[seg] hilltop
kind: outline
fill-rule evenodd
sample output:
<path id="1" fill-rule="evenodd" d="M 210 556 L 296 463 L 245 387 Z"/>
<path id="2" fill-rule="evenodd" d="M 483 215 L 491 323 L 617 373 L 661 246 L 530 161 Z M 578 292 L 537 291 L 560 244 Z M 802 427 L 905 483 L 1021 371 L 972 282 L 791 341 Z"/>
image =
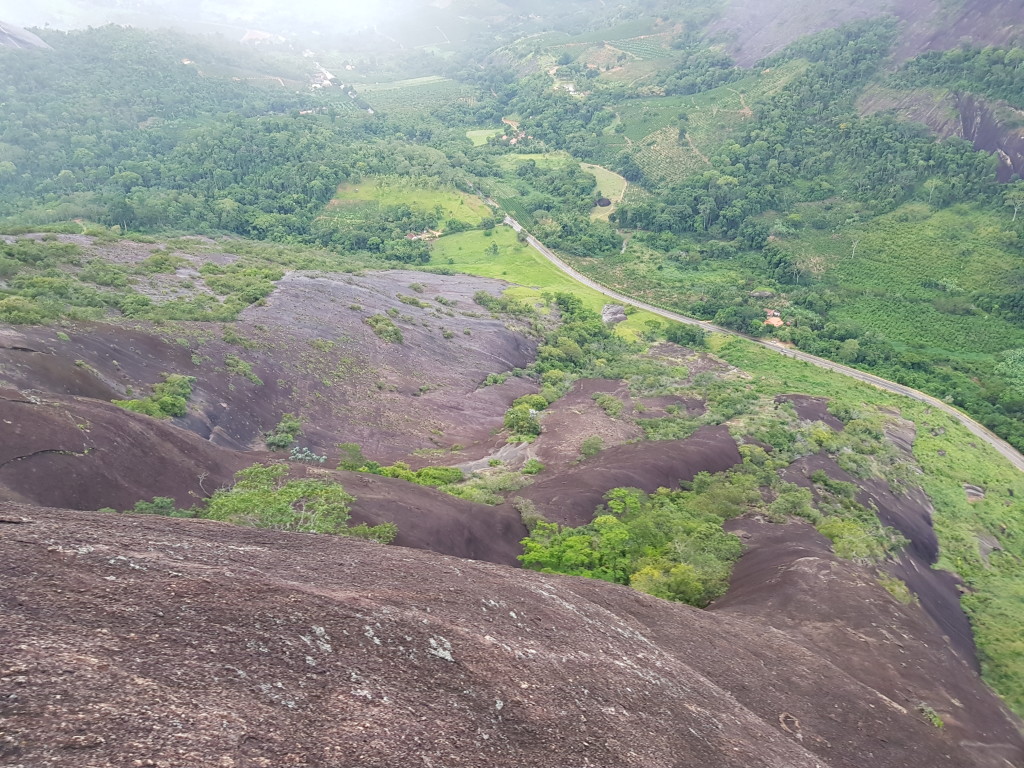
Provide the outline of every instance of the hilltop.
<path id="1" fill-rule="evenodd" d="M 779 51 L 800 38 L 858 20 L 892 16 L 901 22 L 901 34 L 894 54 L 897 60 L 909 59 L 926 51 L 951 49 L 961 45 L 983 47 L 987 45 L 1002 46 L 1019 38 L 1020 26 L 1024 21 L 1024 10 L 1013 0 L 968 0 L 964 2 L 946 3 L 939 0 L 865 0 L 855 3 L 812 2 L 781 0 L 753 3 L 742 0 L 730 0 L 720 17 L 709 26 L 709 35 L 721 37 L 727 49 L 741 65 L 748 66 Z"/>
<path id="2" fill-rule="evenodd" d="M 721 5 L 694 3 L 450 3 L 318 35 L 250 48 L 220 37 L 112 26 L 69 32 L 38 30 L 50 50 L 0 50 L 6 121 L 0 128 L 0 516 L 4 613 L 0 641 L 16 655 L 0 672 L 1 762 L 56 765 L 484 765 L 1018 766 L 1023 761 L 1024 477 L 1006 458 L 1024 446 L 1024 197 L 1021 183 L 1019 9 L 1003 2 Z"/>
<path id="3" fill-rule="evenodd" d="M 154 765 L 322 764 L 387 766 L 418 761 L 473 766 L 563 766 L 573 762 L 625 766 L 860 766 L 867 755 L 877 766 L 1001 766 L 1019 763 L 1024 744 L 1011 719 L 962 662 L 885 591 L 830 555 L 823 541 L 798 524 L 783 551 L 769 544 L 760 525 L 744 529 L 753 550 L 770 546 L 772 580 L 738 574 L 744 595 L 708 613 L 600 582 L 549 576 L 396 548 L 316 536 L 247 530 L 223 524 L 65 512 L 1 505 L 0 540 L 5 564 L 3 685 L 18 693 L 4 708 L 3 759 L 19 764 L 115 766 L 146 759 Z M 795 606 L 785 595 L 813 595 L 798 614 L 771 610 L 773 631 L 763 631 L 764 610 L 777 600 Z M 939 706 L 956 701 L 941 730 L 921 715 L 919 696 Z"/>

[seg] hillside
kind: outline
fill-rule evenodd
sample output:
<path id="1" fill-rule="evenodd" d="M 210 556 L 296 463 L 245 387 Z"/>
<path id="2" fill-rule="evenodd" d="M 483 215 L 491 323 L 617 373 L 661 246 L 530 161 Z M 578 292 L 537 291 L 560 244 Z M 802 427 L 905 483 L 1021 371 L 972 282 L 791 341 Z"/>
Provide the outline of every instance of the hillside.
<path id="1" fill-rule="evenodd" d="M 37 33 L 52 50 L 0 48 L 0 513 L 0 642 L 17 656 L 0 671 L 0 762 L 22 765 L 260 765 L 933 766 L 1000 768 L 1024 764 L 1024 506 L 1024 255 L 1019 8 L 1009 3 L 858 2 L 842 5 L 574 1 L 562 4 L 464 0 L 433 4 L 384 3 L 311 18 L 253 7 L 283 39 L 253 47 L 224 36 L 151 29 L 143 6 L 115 9 L 147 24 Z M 223 7 L 204 4 L 188 25 L 236 24 Z"/>
<path id="2" fill-rule="evenodd" d="M 801 37 L 837 27 L 850 22 L 890 15 L 901 21 L 901 31 L 895 54 L 897 60 L 908 59 L 925 51 L 952 49 L 964 43 L 979 47 L 1005 44 L 1019 37 L 1019 27 L 1024 21 L 1024 9 L 1014 0 L 966 0 L 962 2 L 946 3 L 935 0 L 865 0 L 855 3 L 812 2 L 784 0 L 752 3 L 747 0 L 729 0 L 720 18 L 709 25 L 709 34 L 724 41 L 727 49 L 741 65 L 748 66 L 783 49 Z"/>
<path id="3" fill-rule="evenodd" d="M 41 48 L 50 48 L 47 44 L 37 36 L 25 30 L 11 24 L 0 21 L 0 47 L 18 49 Z"/>
<path id="4" fill-rule="evenodd" d="M 960 660 L 880 587 L 834 559 L 821 539 L 797 523 L 779 550 L 753 522 L 743 530 L 753 553 L 768 548 L 771 560 L 737 574 L 738 597 L 709 613 L 674 605 L 607 583 L 538 574 L 373 544 L 196 522 L 66 512 L 6 504 L 0 507 L 0 541 L 4 562 L 4 686 L 18 693 L 4 705 L 3 759 L 27 764 L 117 766 L 137 760 L 207 766 L 249 762 L 386 766 L 418 761 L 473 766 L 563 766 L 573 761 L 622 766 L 860 766 L 867 754 L 877 766 L 1003 766 L 1019 763 L 1024 745 L 1015 724 Z M 810 593 L 814 599 L 771 613 L 774 632 L 764 633 L 761 615 L 773 602 Z M 922 715 L 921 698 L 947 718 L 939 730 Z M 764 582 L 755 574 L 768 566 L 775 577 Z"/>

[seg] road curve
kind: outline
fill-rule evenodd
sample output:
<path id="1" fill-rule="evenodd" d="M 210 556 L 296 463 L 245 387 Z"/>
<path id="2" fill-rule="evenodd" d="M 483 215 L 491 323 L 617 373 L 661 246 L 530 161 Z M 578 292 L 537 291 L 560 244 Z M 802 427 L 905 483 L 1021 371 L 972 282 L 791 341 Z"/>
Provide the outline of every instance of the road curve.
<path id="1" fill-rule="evenodd" d="M 797 350 L 788 348 L 722 327 L 672 312 L 638 300 L 608 288 L 575 270 L 529 233 L 512 217 L 506 216 L 503 222 L 517 232 L 525 235 L 528 244 L 564 273 L 586 286 L 610 298 L 677 322 L 700 327 L 706 331 L 726 334 L 743 338 L 762 347 L 791 358 L 803 361 L 894 393 L 909 397 L 932 406 L 954 417 L 972 433 L 992 446 L 1018 469 L 1024 472 L 1024 455 L 1007 442 L 961 411 L 928 394 L 857 369 Z"/>

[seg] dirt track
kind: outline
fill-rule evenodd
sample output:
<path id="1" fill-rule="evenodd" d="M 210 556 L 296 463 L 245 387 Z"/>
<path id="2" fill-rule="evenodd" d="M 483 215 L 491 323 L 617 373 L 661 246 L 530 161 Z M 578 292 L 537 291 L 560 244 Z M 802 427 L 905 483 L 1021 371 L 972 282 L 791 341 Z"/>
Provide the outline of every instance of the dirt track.
<path id="1" fill-rule="evenodd" d="M 530 234 L 512 217 L 506 216 L 503 222 L 517 231 L 526 234 L 528 243 L 559 269 L 582 284 L 619 302 L 627 303 L 670 320 L 700 327 L 709 332 L 722 333 L 743 338 L 762 347 L 794 359 L 803 361 L 894 393 L 909 397 L 937 408 L 955 418 L 976 436 L 988 443 L 1020 470 L 1024 472 L 1024 456 L 1007 442 L 959 410 L 930 395 L 854 368 L 796 350 L 785 348 L 769 342 L 651 305 L 610 289 L 576 271 Z"/>

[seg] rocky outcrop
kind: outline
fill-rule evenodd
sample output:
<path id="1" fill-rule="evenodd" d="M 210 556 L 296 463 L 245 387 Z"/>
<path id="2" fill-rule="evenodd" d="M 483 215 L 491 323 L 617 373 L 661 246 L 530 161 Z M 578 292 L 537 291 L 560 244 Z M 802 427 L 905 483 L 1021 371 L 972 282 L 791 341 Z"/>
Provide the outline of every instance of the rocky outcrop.
<path id="1" fill-rule="evenodd" d="M 768 578 L 747 578 L 741 564 L 732 602 L 708 613 L 606 583 L 530 572 L 353 540 L 239 528 L 214 522 L 62 511 L 0 504 L 0 648 L 0 762 L 29 766 L 434 766 L 562 768 L 575 765 L 658 768 L 862 768 L 973 768 L 1019 765 L 1024 756 L 1016 722 L 977 679 L 941 666 L 951 661 L 906 630 L 917 615 L 832 555 L 811 528 L 804 537 L 783 530 L 790 547 L 771 545 Z M 851 634 L 835 625 L 857 608 Z M 941 730 L 928 721 L 928 706 L 948 722 Z M 927 687 L 907 683 L 919 675 L 944 682 Z M 902 633 L 885 642 L 886 628 Z M 900 663 L 914 672 L 895 674 Z"/>
<path id="2" fill-rule="evenodd" d="M 4 47 L 20 49 L 29 49 L 33 48 L 50 49 L 51 47 L 36 35 L 14 25 L 0 21 L 0 47 Z"/>
<path id="3" fill-rule="evenodd" d="M 901 30 L 895 53 L 897 60 L 905 60 L 927 50 L 946 50 L 965 42 L 977 46 L 1006 44 L 1024 21 L 1024 6 L 1017 0 L 966 0 L 961 3 L 949 3 L 938 0 L 861 0 L 856 3 L 813 0 L 730 0 L 720 18 L 709 27 L 709 34 L 724 40 L 727 49 L 740 65 L 749 67 L 761 59 L 779 51 L 802 36 L 838 27 L 849 22 L 889 15 L 901 20 Z"/>

